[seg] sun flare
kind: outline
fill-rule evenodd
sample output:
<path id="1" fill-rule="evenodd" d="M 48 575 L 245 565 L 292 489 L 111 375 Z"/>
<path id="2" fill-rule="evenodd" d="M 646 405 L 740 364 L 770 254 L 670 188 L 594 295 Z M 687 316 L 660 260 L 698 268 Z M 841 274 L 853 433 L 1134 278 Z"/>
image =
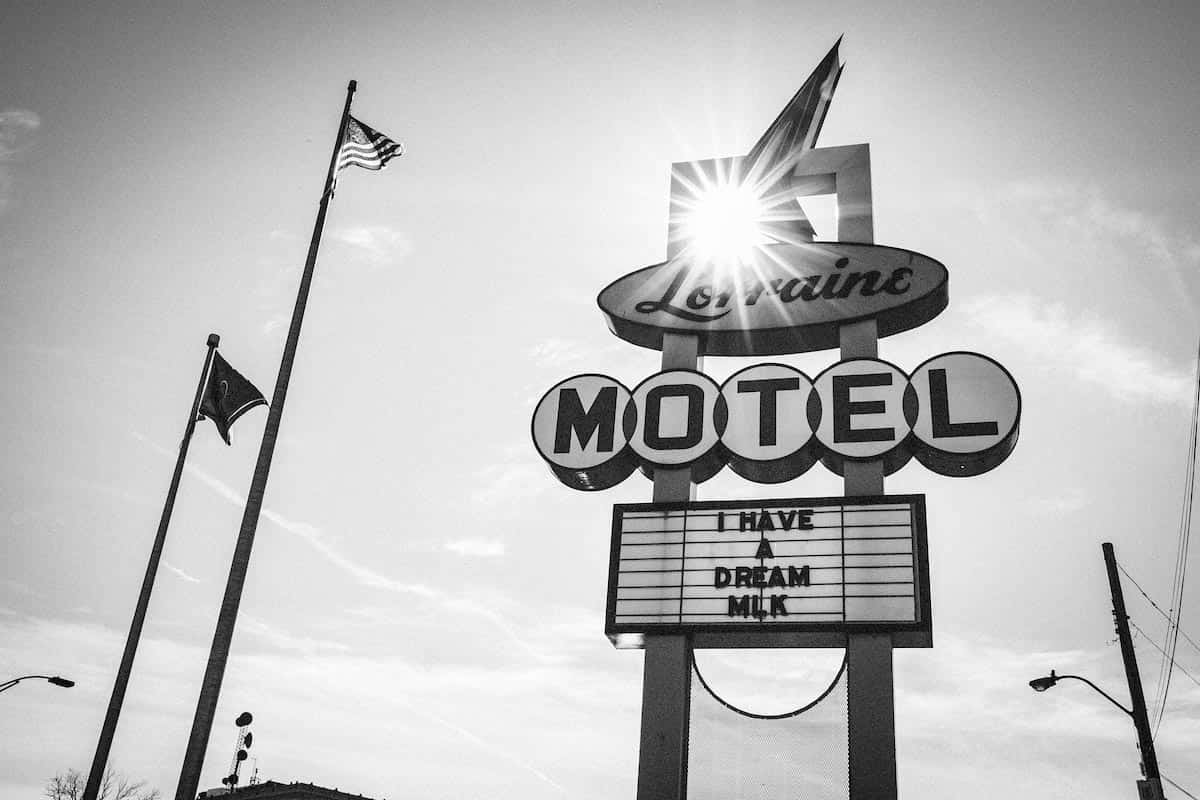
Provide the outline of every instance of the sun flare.
<path id="1" fill-rule="evenodd" d="M 761 227 L 765 210 L 762 200 L 750 185 L 733 183 L 722 183 L 705 188 L 695 199 L 694 204 L 684 219 L 683 233 L 696 254 L 705 261 L 726 261 L 743 259 L 757 247 L 770 242 Z"/>

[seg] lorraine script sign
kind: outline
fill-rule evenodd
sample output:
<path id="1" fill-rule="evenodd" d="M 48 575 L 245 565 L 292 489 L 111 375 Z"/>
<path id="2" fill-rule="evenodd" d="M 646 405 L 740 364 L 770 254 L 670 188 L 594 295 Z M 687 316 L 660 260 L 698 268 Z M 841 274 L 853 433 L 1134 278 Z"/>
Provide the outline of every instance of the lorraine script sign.
<path id="1" fill-rule="evenodd" d="M 915 252 L 893 247 L 837 242 L 766 245 L 755 249 L 736 270 L 723 271 L 677 259 L 633 272 L 608 285 L 597 298 L 611 330 L 620 338 L 650 349 L 661 349 L 664 332 L 701 334 L 706 354 L 731 356 L 772 355 L 837 348 L 839 326 L 861 319 L 876 318 L 880 337 L 912 329 L 936 317 L 948 304 L 948 271 L 940 262 Z"/>

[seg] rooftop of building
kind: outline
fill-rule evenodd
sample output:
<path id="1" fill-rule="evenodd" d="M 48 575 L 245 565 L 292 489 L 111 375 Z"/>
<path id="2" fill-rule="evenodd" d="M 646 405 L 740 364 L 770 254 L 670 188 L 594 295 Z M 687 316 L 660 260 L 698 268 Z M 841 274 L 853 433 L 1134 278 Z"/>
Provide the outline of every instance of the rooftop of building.
<path id="1" fill-rule="evenodd" d="M 373 800 L 360 794 L 353 794 L 304 782 L 282 783 L 268 780 L 263 782 L 239 787 L 232 793 L 226 786 L 203 791 L 198 794 L 197 800 L 207 800 L 232 796 L 231 800 Z"/>

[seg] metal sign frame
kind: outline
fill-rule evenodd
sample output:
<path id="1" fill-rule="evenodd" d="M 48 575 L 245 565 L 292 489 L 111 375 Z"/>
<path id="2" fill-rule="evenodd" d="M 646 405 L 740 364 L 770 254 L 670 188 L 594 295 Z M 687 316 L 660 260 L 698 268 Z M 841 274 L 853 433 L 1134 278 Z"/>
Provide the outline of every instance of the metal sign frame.
<path id="1" fill-rule="evenodd" d="M 891 639 L 893 647 L 932 648 L 932 623 L 925 501 L 923 494 L 830 497 L 615 504 L 613 510 L 605 633 L 620 649 L 641 647 L 645 636 L 664 635 L 689 636 L 695 648 L 829 648 L 844 647 L 850 634 L 887 634 Z M 623 511 L 727 511 L 758 510 L 775 506 L 812 508 L 908 504 L 912 514 L 913 568 L 917 618 L 915 622 L 856 622 L 834 621 L 683 623 L 617 623 L 616 618 Z"/>

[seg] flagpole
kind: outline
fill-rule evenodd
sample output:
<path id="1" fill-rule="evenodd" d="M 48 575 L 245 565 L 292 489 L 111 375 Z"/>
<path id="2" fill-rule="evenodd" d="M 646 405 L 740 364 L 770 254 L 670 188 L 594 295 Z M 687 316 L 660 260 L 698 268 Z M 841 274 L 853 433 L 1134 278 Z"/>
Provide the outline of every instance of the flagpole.
<path id="1" fill-rule="evenodd" d="M 224 595 L 177 788 L 176 800 L 195 800 L 206 749 L 214 718 L 257 525 L 260 514 L 307 301 L 334 180 L 339 151 L 345 134 L 356 83 L 353 79 L 348 85 L 345 103 L 320 203 L 275 387 Z"/>
<path id="2" fill-rule="evenodd" d="M 173 507 L 209 372 L 220 337 L 213 332 L 207 339 L 207 351 L 195 397 L 188 417 L 176 462 L 130 627 L 108 707 L 83 795 L 83 800 L 97 800 L 132 668 L 172 514 Z"/>

